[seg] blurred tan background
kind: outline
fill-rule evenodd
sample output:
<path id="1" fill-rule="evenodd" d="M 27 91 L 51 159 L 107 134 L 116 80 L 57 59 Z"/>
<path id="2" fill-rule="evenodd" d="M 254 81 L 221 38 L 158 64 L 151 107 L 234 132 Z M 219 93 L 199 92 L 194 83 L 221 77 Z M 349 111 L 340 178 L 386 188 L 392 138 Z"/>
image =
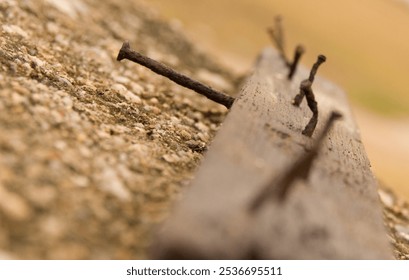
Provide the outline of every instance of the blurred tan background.
<path id="1" fill-rule="evenodd" d="M 146 0 L 146 3 L 154 6 L 167 18 L 182 26 L 194 40 L 200 43 L 206 50 L 214 53 L 221 61 L 232 69 L 241 72 L 249 69 L 258 52 L 264 47 L 271 44 L 265 31 L 273 22 L 274 16 L 278 14 L 282 15 L 287 49 L 287 53 L 291 55 L 296 44 L 301 43 L 307 48 L 306 54 L 301 61 L 309 68 L 319 53 L 325 54 L 328 59 L 326 64 L 320 68 L 320 74 L 334 81 L 346 90 L 352 103 L 375 174 L 383 182 L 409 201 L 409 186 L 407 176 L 409 171 L 409 6 L 405 0 L 308 0 L 171 0 Z"/>

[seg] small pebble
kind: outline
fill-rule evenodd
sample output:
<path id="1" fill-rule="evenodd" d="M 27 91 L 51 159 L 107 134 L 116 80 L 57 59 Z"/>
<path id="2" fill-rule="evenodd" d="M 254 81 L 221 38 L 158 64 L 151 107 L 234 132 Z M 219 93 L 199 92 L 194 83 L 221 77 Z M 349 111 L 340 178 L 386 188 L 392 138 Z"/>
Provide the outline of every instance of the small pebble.
<path id="1" fill-rule="evenodd" d="M 144 91 L 143 87 L 136 83 L 132 82 L 131 85 L 131 89 L 134 94 L 136 94 L 141 95 Z"/>
<path id="2" fill-rule="evenodd" d="M 157 98 L 152 98 L 148 101 L 153 104 L 158 104 L 159 102 Z"/>
<path id="3" fill-rule="evenodd" d="M 191 134 L 189 134 L 186 130 L 182 130 L 179 132 L 183 140 L 190 140 L 191 138 Z"/>
<path id="4" fill-rule="evenodd" d="M 41 67 L 43 67 L 46 63 L 42 60 L 36 56 L 30 56 L 31 62 L 32 60 L 33 65 Z"/>
<path id="5" fill-rule="evenodd" d="M 194 126 L 198 129 L 203 132 L 208 132 L 209 130 L 208 126 L 207 126 L 201 122 L 196 122 Z"/>
<path id="6" fill-rule="evenodd" d="M 89 180 L 86 176 L 76 175 L 78 176 L 72 176 L 71 179 L 72 183 L 76 186 L 74 187 L 83 188 L 84 188 L 90 185 Z"/>
<path id="7" fill-rule="evenodd" d="M 58 25 L 54 22 L 50 21 L 47 21 L 46 26 L 47 31 L 52 34 L 56 34 L 58 33 L 60 29 Z"/>
<path id="8" fill-rule="evenodd" d="M 97 177 L 98 182 L 99 180 L 99 185 L 101 189 L 112 194 L 122 201 L 130 201 L 131 197 L 129 190 L 125 187 L 121 180 L 118 176 L 114 169 L 109 167 L 105 167 L 101 173 Z"/>
<path id="9" fill-rule="evenodd" d="M 5 32 L 10 34 L 17 35 L 24 38 L 28 38 L 28 36 L 27 32 L 23 30 L 23 29 L 16 25 L 3 25 L 2 28 Z"/>
<path id="10" fill-rule="evenodd" d="M 180 157 L 178 155 L 174 154 L 166 154 L 161 157 L 167 162 L 170 163 L 175 163 L 179 161 L 180 161 Z"/>
<path id="11" fill-rule="evenodd" d="M 131 81 L 126 77 L 122 76 L 114 76 L 114 80 L 118 83 L 123 84 L 127 84 Z"/>
<path id="12" fill-rule="evenodd" d="M 138 96 L 127 90 L 127 89 L 124 85 L 120 84 L 115 84 L 112 86 L 112 90 L 122 95 L 127 100 L 136 104 L 141 104 L 142 101 L 139 96 Z"/>

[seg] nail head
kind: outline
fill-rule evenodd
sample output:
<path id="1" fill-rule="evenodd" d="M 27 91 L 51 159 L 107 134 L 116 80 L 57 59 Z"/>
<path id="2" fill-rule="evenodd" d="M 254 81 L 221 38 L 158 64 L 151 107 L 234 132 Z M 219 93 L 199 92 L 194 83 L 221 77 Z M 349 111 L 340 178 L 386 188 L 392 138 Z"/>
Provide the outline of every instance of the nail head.
<path id="1" fill-rule="evenodd" d="M 305 52 L 305 48 L 301 45 L 298 45 L 296 48 L 296 52 L 301 54 Z"/>
<path id="2" fill-rule="evenodd" d="M 324 62 L 326 61 L 326 56 L 322 55 L 319 55 L 318 58 L 319 61 Z"/>

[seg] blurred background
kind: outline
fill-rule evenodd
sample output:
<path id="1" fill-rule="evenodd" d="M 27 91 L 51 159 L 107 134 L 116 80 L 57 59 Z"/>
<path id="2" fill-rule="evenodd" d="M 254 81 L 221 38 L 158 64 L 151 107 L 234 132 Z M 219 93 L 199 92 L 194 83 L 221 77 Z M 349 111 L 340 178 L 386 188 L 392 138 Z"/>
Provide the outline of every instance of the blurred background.
<path id="1" fill-rule="evenodd" d="M 345 89 L 352 104 L 373 169 L 379 180 L 391 188 L 399 195 L 409 200 L 409 186 L 407 178 L 409 170 L 409 1 L 401 0 L 308 0 L 181 0 L 150 0 L 145 2 L 154 6 L 164 16 L 175 24 L 180 24 L 190 37 L 202 45 L 204 49 L 211 52 L 228 67 L 235 71 L 240 72 L 250 69 L 255 58 L 262 48 L 271 43 L 265 29 L 273 24 L 275 15 L 282 15 L 286 42 L 287 53 L 292 55 L 295 45 L 301 43 L 306 47 L 307 53 L 302 59 L 303 64 L 310 67 L 320 52 L 328 57 L 327 64 L 320 68 L 320 74 L 330 79 Z"/>

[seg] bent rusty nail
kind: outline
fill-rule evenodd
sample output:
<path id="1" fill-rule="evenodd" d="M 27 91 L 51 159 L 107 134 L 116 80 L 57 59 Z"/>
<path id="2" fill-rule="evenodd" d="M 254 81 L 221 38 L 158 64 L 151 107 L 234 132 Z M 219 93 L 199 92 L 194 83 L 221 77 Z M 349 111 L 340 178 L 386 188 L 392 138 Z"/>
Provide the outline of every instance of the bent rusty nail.
<path id="1" fill-rule="evenodd" d="M 317 59 L 316 63 L 313 66 L 310 73 L 309 79 L 311 83 L 313 83 L 315 76 L 320 65 L 326 61 L 326 56 L 320 54 Z"/>
<path id="2" fill-rule="evenodd" d="M 306 97 L 307 102 L 308 106 L 312 112 L 313 114 L 309 122 L 306 126 L 302 132 L 302 134 L 311 137 L 314 131 L 318 121 L 318 105 L 315 99 L 315 97 L 313 91 L 311 87 L 312 83 L 308 80 L 305 80 L 307 81 L 301 85 L 301 90 L 304 94 Z"/>
<path id="3" fill-rule="evenodd" d="M 312 85 L 316 74 L 319 67 L 322 63 L 326 61 L 326 57 L 323 55 L 319 55 L 310 72 L 309 78 L 301 82 L 300 87 L 300 92 L 295 96 L 292 105 L 299 107 L 305 95 L 308 106 L 313 114 L 309 122 L 306 126 L 302 132 L 302 134 L 311 137 L 314 131 L 318 121 L 318 106 L 312 89 Z"/>
<path id="4" fill-rule="evenodd" d="M 303 99 L 305 94 L 304 90 L 308 87 L 311 88 L 313 82 L 318 69 L 321 64 L 326 61 L 326 57 L 323 55 L 319 55 L 315 64 L 313 65 L 308 79 L 302 81 L 300 85 L 300 93 L 295 96 L 292 104 L 298 107 L 301 103 Z"/>

